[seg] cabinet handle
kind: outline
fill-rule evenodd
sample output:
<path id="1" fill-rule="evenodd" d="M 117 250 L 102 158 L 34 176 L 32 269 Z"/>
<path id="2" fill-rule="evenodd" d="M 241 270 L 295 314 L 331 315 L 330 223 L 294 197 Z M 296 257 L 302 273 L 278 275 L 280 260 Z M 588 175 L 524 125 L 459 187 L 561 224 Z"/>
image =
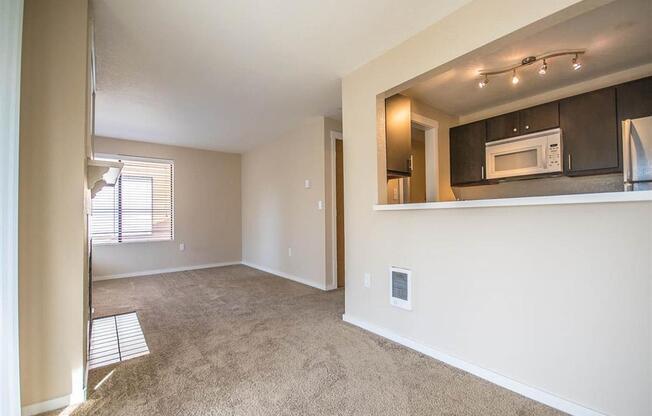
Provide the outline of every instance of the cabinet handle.
<path id="1" fill-rule="evenodd" d="M 526 125 L 525 128 L 527 131 L 529 129 L 529 125 Z"/>
<path id="2" fill-rule="evenodd" d="M 408 161 L 409 169 L 410 173 L 413 169 L 413 155 L 410 155 L 410 157 Z"/>
<path id="3" fill-rule="evenodd" d="M 484 166 L 481 166 L 481 179 L 485 179 L 485 175 Z"/>
<path id="4" fill-rule="evenodd" d="M 568 169 L 569 171 L 572 170 L 572 158 L 570 152 L 568 155 Z"/>
<path id="5" fill-rule="evenodd" d="M 517 132 L 517 128 L 515 128 L 517 127 L 513 128 L 513 132 Z"/>

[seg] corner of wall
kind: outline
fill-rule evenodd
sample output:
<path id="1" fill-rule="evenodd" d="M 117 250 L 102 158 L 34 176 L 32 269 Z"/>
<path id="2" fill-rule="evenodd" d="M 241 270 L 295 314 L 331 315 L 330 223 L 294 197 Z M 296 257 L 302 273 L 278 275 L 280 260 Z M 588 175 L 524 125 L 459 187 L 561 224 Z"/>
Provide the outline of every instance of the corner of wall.
<path id="1" fill-rule="evenodd" d="M 264 142 L 244 154 L 242 166 L 242 243 L 243 262 L 253 264 L 262 269 L 273 270 L 280 275 L 294 276 L 318 287 L 326 287 L 326 227 L 325 212 L 330 208 L 326 198 L 327 188 L 326 162 L 328 150 L 326 146 L 326 130 L 332 121 L 323 117 L 312 117 L 298 123 L 292 129 L 276 138 Z M 320 200 L 323 208 L 318 208 Z M 305 186 L 306 179 L 310 185 Z"/>

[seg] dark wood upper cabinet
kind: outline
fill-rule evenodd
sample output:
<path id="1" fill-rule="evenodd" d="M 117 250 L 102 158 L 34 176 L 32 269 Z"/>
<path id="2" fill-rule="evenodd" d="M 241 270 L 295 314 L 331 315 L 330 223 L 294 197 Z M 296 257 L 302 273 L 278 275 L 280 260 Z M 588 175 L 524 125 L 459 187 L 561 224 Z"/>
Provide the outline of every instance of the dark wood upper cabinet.
<path id="1" fill-rule="evenodd" d="M 519 133 L 519 121 L 518 112 L 514 112 L 505 114 L 491 118 L 486 120 L 486 141 L 493 141 L 516 136 L 523 133 Z"/>
<path id="2" fill-rule="evenodd" d="M 617 172 L 621 169 L 620 156 L 620 147 L 616 109 L 616 88 L 607 88 L 561 100 L 559 105 L 560 121 L 563 137 L 564 163 L 564 170 L 567 175 L 576 176 L 613 172 Z"/>
<path id="3" fill-rule="evenodd" d="M 484 120 L 456 127 L 450 129 L 450 157 L 451 185 L 462 185 L 480 182 L 484 180 L 484 178 L 486 124 Z"/>
<path id="4" fill-rule="evenodd" d="M 631 119 L 652 116 L 652 77 L 648 77 L 642 79 L 626 83 L 618 86 L 616 90 L 617 98 L 617 109 L 619 123 L 627 119 Z"/>
<path id="5" fill-rule="evenodd" d="M 493 141 L 559 127 L 559 102 L 552 102 L 541 105 L 487 119 L 487 141 Z"/>
<path id="6" fill-rule="evenodd" d="M 398 94 L 385 99 L 385 117 L 386 139 L 386 163 L 387 172 L 390 177 L 410 176 L 411 172 L 410 159 L 412 153 L 411 134 L 411 98 Z"/>
<path id="7" fill-rule="evenodd" d="M 555 101 L 555 102 L 548 103 L 518 111 L 519 134 L 527 134 L 559 127 L 559 103 Z"/>

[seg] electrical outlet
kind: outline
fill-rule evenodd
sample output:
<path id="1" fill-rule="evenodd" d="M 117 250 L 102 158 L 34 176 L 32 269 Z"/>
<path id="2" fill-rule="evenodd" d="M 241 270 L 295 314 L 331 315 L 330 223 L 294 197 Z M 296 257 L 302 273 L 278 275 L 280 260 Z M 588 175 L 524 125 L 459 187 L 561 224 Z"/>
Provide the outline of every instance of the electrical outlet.
<path id="1" fill-rule="evenodd" d="M 318 203 L 318 210 L 323 210 L 324 208 L 324 202 L 321 200 L 319 200 Z"/>
<path id="2" fill-rule="evenodd" d="M 306 179 L 304 182 L 304 186 L 307 190 L 308 189 L 311 187 L 311 183 L 309 179 Z"/>
<path id="3" fill-rule="evenodd" d="M 185 249 L 185 243 L 180 243 L 179 245 L 179 249 L 180 251 L 184 251 Z"/>
<path id="4" fill-rule="evenodd" d="M 371 286 L 371 274 L 369 273 L 365 273 L 364 276 L 364 287 L 366 288 L 370 288 Z"/>
<path id="5" fill-rule="evenodd" d="M 291 257 L 292 255 L 292 249 L 290 246 L 288 249 L 288 256 Z"/>

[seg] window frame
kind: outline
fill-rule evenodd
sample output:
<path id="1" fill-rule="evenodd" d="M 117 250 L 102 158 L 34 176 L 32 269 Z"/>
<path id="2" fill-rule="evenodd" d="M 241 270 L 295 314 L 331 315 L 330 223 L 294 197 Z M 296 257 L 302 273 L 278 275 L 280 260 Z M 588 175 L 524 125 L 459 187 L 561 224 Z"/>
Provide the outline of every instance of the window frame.
<path id="1" fill-rule="evenodd" d="M 117 238 L 113 241 L 92 241 L 92 245 L 117 245 L 137 243 L 137 244 L 148 243 L 157 243 L 174 242 L 176 237 L 175 228 L 176 223 L 175 218 L 176 211 L 175 206 L 175 161 L 171 159 L 138 156 L 121 154 L 103 153 L 95 153 L 93 158 L 98 160 L 125 161 L 129 161 L 168 164 L 171 166 L 171 196 L 170 201 L 171 207 L 170 212 L 171 224 L 170 239 L 130 239 L 123 241 L 121 229 L 122 229 L 121 220 L 122 216 L 118 210 L 117 215 Z M 118 194 L 116 198 L 118 201 L 122 199 L 121 190 L 121 186 L 122 172 L 117 182 L 114 186 L 114 189 L 117 189 Z M 92 228 L 89 223 L 89 239 L 93 237 L 92 232 Z M 92 216 L 92 200 L 91 202 L 91 218 Z"/>

